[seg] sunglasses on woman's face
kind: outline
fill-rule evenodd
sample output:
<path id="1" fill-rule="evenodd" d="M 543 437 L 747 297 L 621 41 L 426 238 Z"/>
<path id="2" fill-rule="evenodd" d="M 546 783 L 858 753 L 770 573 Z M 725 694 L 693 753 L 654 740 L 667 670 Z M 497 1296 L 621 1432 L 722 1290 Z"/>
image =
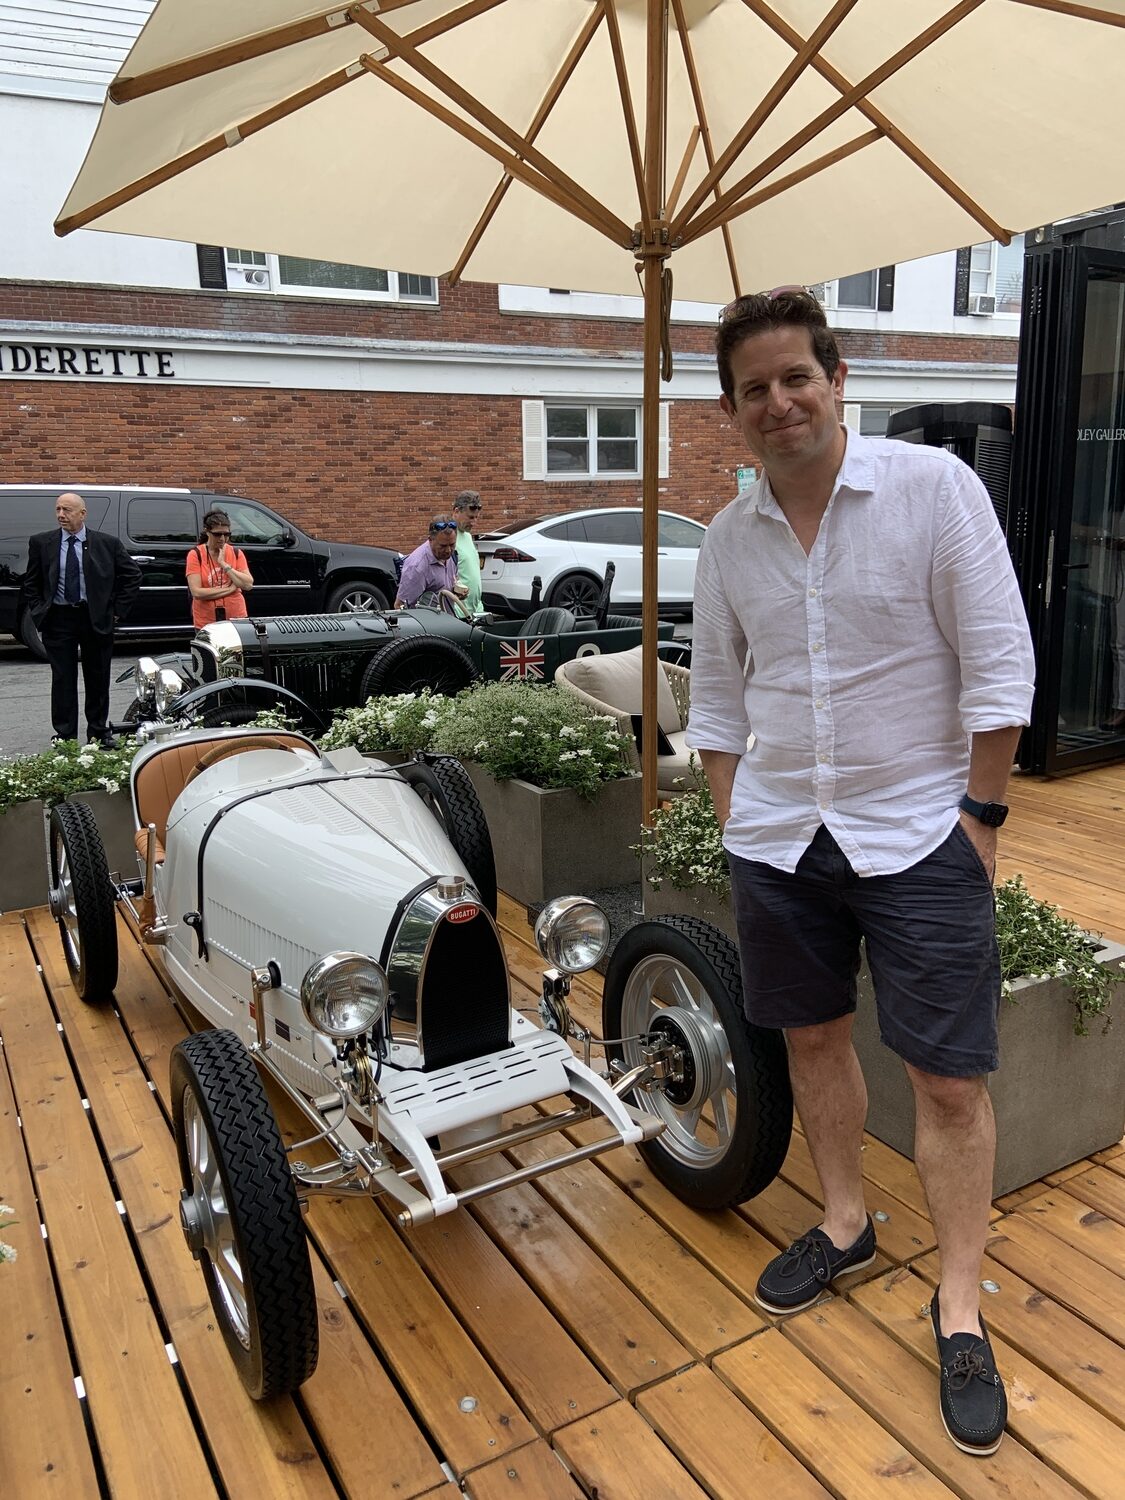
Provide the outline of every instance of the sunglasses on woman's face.
<path id="1" fill-rule="evenodd" d="M 208 534 L 215 538 L 229 538 L 232 533 L 228 530 L 212 530 Z"/>

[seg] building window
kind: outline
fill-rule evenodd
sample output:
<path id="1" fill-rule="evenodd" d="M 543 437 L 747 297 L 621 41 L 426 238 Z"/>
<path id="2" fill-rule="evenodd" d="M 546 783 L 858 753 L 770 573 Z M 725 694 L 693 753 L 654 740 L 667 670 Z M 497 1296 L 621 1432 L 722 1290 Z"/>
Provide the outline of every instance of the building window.
<path id="1" fill-rule="evenodd" d="M 1018 316 L 1021 312 L 1024 252 L 1024 236 L 1019 234 L 1006 246 L 990 241 L 970 247 L 967 252 L 967 294 L 964 305 L 956 310 L 973 315 L 999 315 Z M 966 252 L 958 252 L 963 258 Z"/>
<path id="2" fill-rule="evenodd" d="M 523 404 L 524 479 L 637 479 L 641 473 L 642 422 L 639 403 L 525 400 Z M 659 466 L 661 477 L 668 477 L 668 403 L 660 403 Z"/>
<path id="3" fill-rule="evenodd" d="M 433 304 L 437 302 L 436 278 L 409 273 L 232 248 L 225 251 L 227 285 L 230 290 L 247 290 L 369 300 L 410 301 Z"/>
<path id="4" fill-rule="evenodd" d="M 895 266 L 891 265 L 843 277 L 836 280 L 813 285 L 809 289 L 825 309 L 891 312 L 894 306 Z"/>
<path id="5" fill-rule="evenodd" d="M 877 273 L 873 270 L 840 278 L 836 284 L 836 306 L 840 308 L 849 308 L 875 310 L 877 305 Z"/>

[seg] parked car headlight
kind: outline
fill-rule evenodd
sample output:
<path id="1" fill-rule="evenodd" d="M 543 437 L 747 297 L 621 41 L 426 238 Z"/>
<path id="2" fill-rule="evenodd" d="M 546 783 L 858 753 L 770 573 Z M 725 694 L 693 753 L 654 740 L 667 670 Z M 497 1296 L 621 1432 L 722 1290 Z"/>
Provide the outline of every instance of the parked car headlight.
<path id="1" fill-rule="evenodd" d="M 576 973 L 592 968 L 607 950 L 610 933 L 609 922 L 605 912 L 595 903 L 583 897 L 560 897 L 546 903 L 535 925 L 535 939 L 540 952 L 548 963 L 567 972 Z"/>
<path id="2" fill-rule="evenodd" d="M 339 1040 L 352 1039 L 373 1026 L 385 1011 L 389 995 L 386 976 L 380 965 L 368 955 L 350 952 L 333 952 L 322 957 L 309 968 L 301 983 L 300 998 L 305 1017 L 313 1028 Z"/>
<path id="3" fill-rule="evenodd" d="M 155 708 L 158 716 L 163 717 L 171 704 L 183 691 L 184 685 L 182 677 L 173 669 L 165 668 L 158 671 L 155 683 Z"/>

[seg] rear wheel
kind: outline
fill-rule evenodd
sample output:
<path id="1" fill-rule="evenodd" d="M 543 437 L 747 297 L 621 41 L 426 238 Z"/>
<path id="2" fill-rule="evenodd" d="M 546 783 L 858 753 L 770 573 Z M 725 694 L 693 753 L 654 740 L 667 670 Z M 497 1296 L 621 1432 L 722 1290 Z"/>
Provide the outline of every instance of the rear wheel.
<path id="1" fill-rule="evenodd" d="M 753 1197 L 774 1181 L 788 1150 L 792 1124 L 792 1101 L 783 1033 L 757 1028 L 745 1020 L 738 953 L 730 939 L 706 922 L 688 916 L 672 916 L 635 925 L 620 940 L 609 963 L 603 991 L 603 1026 L 606 1037 L 625 1039 L 606 1049 L 626 1070 L 640 1064 L 645 1040 L 671 1043 L 683 1053 L 683 1078 L 631 1096 L 637 1107 L 664 1120 L 664 1132 L 639 1148 L 656 1176 L 683 1200 L 699 1208 L 721 1209 Z"/>
<path id="2" fill-rule="evenodd" d="M 438 636 L 414 636 L 395 641 L 379 650 L 364 671 L 360 688 L 362 703 L 371 697 L 421 691 L 425 687 L 437 694 L 452 696 L 472 683 L 478 675 L 472 660 L 466 652 L 454 642 Z"/>
<path id="3" fill-rule="evenodd" d="M 311 1376 L 317 1364 L 319 1331 L 316 1298 L 300 1206 L 281 1138 L 256 1068 L 239 1038 L 229 1030 L 197 1032 L 173 1049 L 171 1064 L 173 1121 L 182 1181 L 181 1226 L 193 1255 L 199 1260 L 224 1340 L 249 1395 L 257 1401 L 292 1392 Z"/>
<path id="4" fill-rule="evenodd" d="M 549 592 L 547 602 L 549 606 L 567 609 L 579 618 L 593 618 L 598 607 L 601 591 L 601 582 L 589 574 L 581 573 L 566 573 L 554 583 Z"/>
<path id="5" fill-rule="evenodd" d="M 85 1003 L 99 1003 L 111 999 L 118 977 L 118 956 L 114 892 L 101 838 L 92 810 L 83 802 L 61 802 L 52 809 L 49 828 L 50 876 L 49 908 L 59 926 L 65 960 L 75 992 Z"/>
<path id="6" fill-rule="evenodd" d="M 389 606 L 389 601 L 380 589 L 366 581 L 356 580 L 339 585 L 329 594 L 326 606 L 326 612 L 357 612 L 386 610 Z"/>
<path id="7" fill-rule="evenodd" d="M 478 891 L 483 905 L 494 918 L 497 911 L 497 884 L 493 849 L 487 822 L 473 783 L 459 760 L 451 756 L 428 755 L 423 759 L 403 764 L 398 772 L 415 790 L 441 824 L 451 844 L 465 865 Z"/>

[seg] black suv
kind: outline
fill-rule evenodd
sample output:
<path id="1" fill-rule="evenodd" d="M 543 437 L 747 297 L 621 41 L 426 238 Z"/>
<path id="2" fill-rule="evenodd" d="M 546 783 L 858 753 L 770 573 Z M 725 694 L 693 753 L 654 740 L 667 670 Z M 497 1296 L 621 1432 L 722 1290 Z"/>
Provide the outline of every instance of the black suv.
<path id="1" fill-rule="evenodd" d="M 258 501 L 205 490 L 133 486 L 0 484 L 0 631 L 18 636 L 37 656 L 44 656 L 36 628 L 20 591 L 27 564 L 27 537 L 56 527 L 54 508 L 59 495 L 71 490 L 85 499 L 88 526 L 117 535 L 143 571 L 141 592 L 118 637 L 160 634 L 188 635 L 194 630 L 184 568 L 189 549 L 199 541 L 204 513 L 214 506 L 225 510 L 231 519 L 232 543 L 244 551 L 255 583 L 248 603 L 253 616 L 290 615 L 388 608 L 395 598 L 402 554 L 380 547 L 316 540 Z"/>

